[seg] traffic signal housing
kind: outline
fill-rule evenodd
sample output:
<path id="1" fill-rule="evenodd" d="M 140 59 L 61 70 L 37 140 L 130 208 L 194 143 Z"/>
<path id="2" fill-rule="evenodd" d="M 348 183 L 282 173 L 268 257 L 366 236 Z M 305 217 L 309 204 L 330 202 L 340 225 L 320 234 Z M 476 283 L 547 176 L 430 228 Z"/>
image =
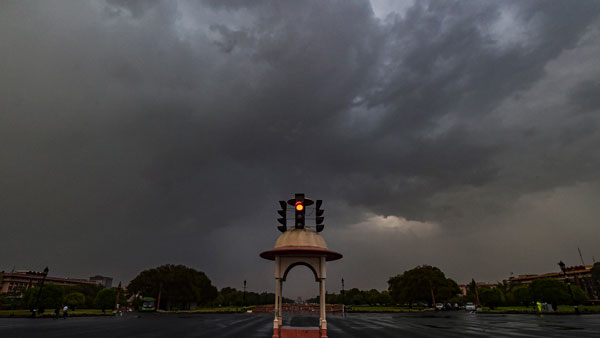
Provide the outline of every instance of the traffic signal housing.
<path id="1" fill-rule="evenodd" d="M 296 193 L 294 202 L 295 216 L 295 228 L 298 229 L 303 229 L 305 225 L 305 201 L 304 194 L 297 194 Z"/>
<path id="2" fill-rule="evenodd" d="M 319 232 L 323 231 L 324 227 L 323 220 L 324 222 L 324 216 L 323 218 L 324 211 L 325 210 L 321 209 L 322 204 L 322 200 L 316 200 L 315 211 L 316 231 Z"/>
<path id="3" fill-rule="evenodd" d="M 282 217 L 278 218 L 278 222 L 282 225 L 278 226 L 278 230 L 281 232 L 285 232 L 287 229 L 286 215 L 286 211 L 287 205 L 285 201 L 279 201 L 280 206 L 281 210 L 278 210 L 278 214 Z"/>

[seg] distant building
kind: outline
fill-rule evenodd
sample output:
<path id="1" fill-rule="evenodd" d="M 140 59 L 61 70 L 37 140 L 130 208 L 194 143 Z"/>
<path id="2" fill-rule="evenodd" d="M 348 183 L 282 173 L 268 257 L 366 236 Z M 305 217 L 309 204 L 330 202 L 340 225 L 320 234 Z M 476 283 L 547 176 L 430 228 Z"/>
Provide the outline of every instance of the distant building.
<path id="1" fill-rule="evenodd" d="M 580 265 L 578 266 L 572 266 L 565 269 L 566 274 L 571 283 L 578 286 L 586 292 L 591 299 L 598 299 L 598 295 L 594 292 L 591 277 L 591 273 L 592 265 Z M 509 277 L 509 283 L 531 284 L 534 280 L 544 278 L 550 278 L 564 281 L 565 277 L 562 271 L 558 272 L 554 272 L 542 274 L 532 274 L 520 275 L 516 277 Z"/>
<path id="2" fill-rule="evenodd" d="M 113 279 L 114 278 L 97 275 L 96 276 L 90 277 L 89 280 L 97 283 L 105 287 L 106 288 L 110 288 L 112 287 L 112 283 Z"/>
<path id="3" fill-rule="evenodd" d="M 29 288 L 38 286 L 41 282 L 43 278 L 43 273 L 40 272 L 20 270 L 15 272 L 0 272 L 0 293 L 5 294 L 11 294 L 17 297 L 21 297 L 24 292 Z M 45 283 L 69 286 L 78 285 L 98 285 L 99 283 L 82 279 L 75 279 L 46 276 Z"/>

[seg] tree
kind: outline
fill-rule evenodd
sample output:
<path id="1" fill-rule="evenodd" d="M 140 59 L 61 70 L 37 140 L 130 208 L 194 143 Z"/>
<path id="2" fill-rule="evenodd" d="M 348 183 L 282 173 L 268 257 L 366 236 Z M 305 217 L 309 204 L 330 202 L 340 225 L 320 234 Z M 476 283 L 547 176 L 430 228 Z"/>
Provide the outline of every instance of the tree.
<path id="1" fill-rule="evenodd" d="M 72 292 L 65 296 L 64 301 L 64 303 L 70 307 L 71 309 L 75 309 L 84 305 L 85 305 L 85 295 L 79 292 Z"/>
<path id="2" fill-rule="evenodd" d="M 518 305 L 529 306 L 532 301 L 532 298 L 527 285 L 520 285 L 514 287 L 511 292 L 511 297 L 514 303 Z"/>
<path id="3" fill-rule="evenodd" d="M 595 262 L 591 270 L 591 277 L 593 286 L 597 293 L 598 294 L 600 294 L 600 262 Z"/>
<path id="4" fill-rule="evenodd" d="M 556 311 L 558 304 L 563 303 L 567 303 L 570 301 L 570 297 L 567 285 L 562 281 L 549 278 L 545 278 L 541 279 L 536 279 L 530 284 L 529 289 L 531 295 L 534 301 L 540 300 L 551 304 Z"/>
<path id="5" fill-rule="evenodd" d="M 98 293 L 95 298 L 94 303 L 96 307 L 102 309 L 103 313 L 106 309 L 111 309 L 114 307 L 116 298 L 116 290 L 110 289 L 104 289 L 99 292 Z"/>
<path id="6" fill-rule="evenodd" d="M 116 299 L 118 291 L 117 287 L 108 289 L 103 289 L 98 292 L 94 301 L 96 308 L 102 309 L 103 313 L 107 309 L 114 309 L 116 303 Z M 127 300 L 123 292 L 119 292 L 119 304 L 126 304 Z"/>
<path id="7" fill-rule="evenodd" d="M 392 303 L 389 291 L 386 290 L 381 292 L 379 298 L 378 303 L 380 303 L 382 305 L 388 305 Z"/>
<path id="8" fill-rule="evenodd" d="M 404 272 L 403 274 L 392 277 L 388 280 L 389 289 L 391 298 L 397 303 L 408 303 L 412 308 L 412 303 L 420 301 L 426 302 L 432 304 L 432 293 L 437 301 L 445 301 L 451 298 L 460 292 L 457 283 L 451 279 L 445 277 L 444 273 L 438 268 L 433 266 L 423 265 Z"/>
<path id="9" fill-rule="evenodd" d="M 39 313 L 43 313 L 45 309 L 53 309 L 62 306 L 63 302 L 63 297 L 64 291 L 62 287 L 58 285 L 48 283 L 43 286 L 41 294 L 40 293 L 40 287 L 34 287 L 29 289 L 23 294 L 22 303 L 25 307 L 32 311 L 35 307 L 37 298 L 39 293 L 39 299 L 38 306 Z"/>
<path id="10" fill-rule="evenodd" d="M 579 304 L 586 302 L 589 298 L 585 291 L 581 288 L 580 287 L 575 285 L 571 285 L 571 289 L 573 293 L 573 297 L 576 303 Z"/>
<path id="11" fill-rule="evenodd" d="M 479 290 L 479 294 L 480 300 L 482 304 L 491 308 L 492 309 L 502 304 L 504 300 L 504 296 L 501 290 L 497 288 L 481 287 Z"/>
<path id="12" fill-rule="evenodd" d="M 133 294 L 139 293 L 144 296 L 148 296 L 157 298 L 160 290 L 161 296 L 161 308 L 171 309 L 172 305 L 176 304 L 180 305 L 184 308 L 189 308 L 190 303 L 209 304 L 217 297 L 217 289 L 212 285 L 210 280 L 204 273 L 182 265 L 173 265 L 170 264 L 143 271 L 131 281 L 128 287 L 128 291 Z"/>
<path id="13" fill-rule="evenodd" d="M 364 298 L 367 304 L 372 305 L 377 305 L 377 303 L 379 303 L 380 294 L 378 290 L 374 289 L 372 289 L 370 290 L 365 292 L 363 291 L 365 294 Z"/>
<path id="14" fill-rule="evenodd" d="M 80 305 L 81 307 L 85 306 L 87 308 L 94 308 L 94 301 L 98 292 L 104 288 L 102 285 L 94 285 L 86 284 L 84 285 L 80 285 L 68 286 L 64 287 L 65 289 L 65 294 L 69 294 L 75 292 L 83 294 L 85 298 L 84 304 Z"/>

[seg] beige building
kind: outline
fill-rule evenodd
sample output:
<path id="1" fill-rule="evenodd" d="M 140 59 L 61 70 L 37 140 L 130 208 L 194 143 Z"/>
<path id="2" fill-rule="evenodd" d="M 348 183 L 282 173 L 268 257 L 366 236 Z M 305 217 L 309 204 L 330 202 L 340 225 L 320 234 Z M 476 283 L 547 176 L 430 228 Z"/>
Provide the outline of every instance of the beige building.
<path id="1" fill-rule="evenodd" d="M 598 299 L 598 295 L 593 290 L 591 279 L 591 273 L 592 265 L 581 265 L 568 267 L 565 270 L 567 277 L 571 283 L 580 287 L 586 292 L 591 299 Z M 565 274 L 561 271 L 559 272 L 554 272 L 542 274 L 532 274 L 520 275 L 516 277 L 510 277 L 508 281 L 510 283 L 529 284 L 537 279 L 546 278 L 550 278 L 565 281 Z"/>
<path id="2" fill-rule="evenodd" d="M 0 293 L 5 294 L 12 294 L 19 297 L 29 288 L 38 286 L 41 282 L 43 278 L 43 272 L 28 271 L 7 272 L 0 272 Z M 55 284 L 68 286 L 77 285 L 99 285 L 98 282 L 81 279 L 75 279 L 46 276 L 45 283 Z"/>

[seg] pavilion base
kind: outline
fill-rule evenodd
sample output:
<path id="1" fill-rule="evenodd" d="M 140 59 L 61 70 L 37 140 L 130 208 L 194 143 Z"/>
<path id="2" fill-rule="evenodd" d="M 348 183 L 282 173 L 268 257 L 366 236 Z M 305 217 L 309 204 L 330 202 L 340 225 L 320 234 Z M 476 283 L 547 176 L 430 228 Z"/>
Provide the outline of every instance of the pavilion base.
<path id="1" fill-rule="evenodd" d="M 279 329 L 279 334 L 277 338 L 327 338 L 326 329 L 322 330 L 318 327 L 298 327 L 284 326 Z M 275 333 L 273 337 L 275 338 Z"/>

